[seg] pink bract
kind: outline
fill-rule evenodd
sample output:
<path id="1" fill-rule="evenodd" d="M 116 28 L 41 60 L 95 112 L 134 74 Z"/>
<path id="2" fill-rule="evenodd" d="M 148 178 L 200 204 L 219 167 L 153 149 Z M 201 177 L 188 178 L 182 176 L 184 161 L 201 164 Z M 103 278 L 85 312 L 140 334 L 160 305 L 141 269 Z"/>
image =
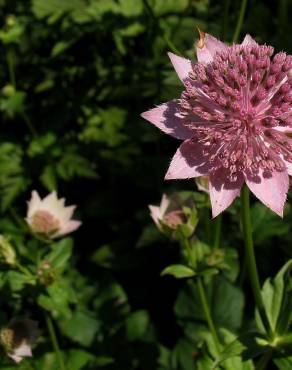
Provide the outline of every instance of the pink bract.
<path id="1" fill-rule="evenodd" d="M 209 191 L 211 200 L 213 217 L 225 210 L 240 193 L 241 188 L 245 182 L 255 196 L 278 215 L 282 216 L 289 185 L 288 175 L 292 175 L 292 140 L 291 136 L 292 128 L 291 104 L 292 100 L 292 57 L 283 52 L 275 53 L 273 47 L 259 44 L 247 35 L 242 44 L 226 45 L 212 36 L 201 32 L 197 48 L 197 63 L 170 53 L 169 57 L 184 87 L 180 98 L 163 104 L 142 114 L 142 116 L 164 132 L 176 138 L 184 140 L 173 157 L 166 175 L 165 179 L 185 179 L 207 175 L 209 179 Z"/>

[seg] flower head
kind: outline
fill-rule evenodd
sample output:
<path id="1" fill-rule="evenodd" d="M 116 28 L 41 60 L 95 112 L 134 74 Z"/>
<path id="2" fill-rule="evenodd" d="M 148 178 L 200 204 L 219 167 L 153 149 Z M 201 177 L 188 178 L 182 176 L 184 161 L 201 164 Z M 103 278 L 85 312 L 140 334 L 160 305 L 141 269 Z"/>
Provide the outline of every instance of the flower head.
<path id="1" fill-rule="evenodd" d="M 155 223 L 158 229 L 167 235 L 173 238 L 177 238 L 176 231 L 180 234 L 183 233 L 190 235 L 194 232 L 198 220 L 197 217 L 197 213 L 190 194 L 187 192 L 184 194 L 174 193 L 169 196 L 163 194 L 160 205 L 159 206 L 149 205 L 150 215 Z"/>
<path id="2" fill-rule="evenodd" d="M 75 210 L 76 206 L 64 206 L 65 198 L 58 199 L 55 190 L 43 199 L 41 199 L 36 191 L 33 191 L 31 199 L 28 203 L 28 208 L 26 220 L 33 233 L 44 236 L 51 239 L 67 234 L 77 229 L 81 225 L 81 221 L 73 220 L 71 218 Z"/>
<path id="3" fill-rule="evenodd" d="M 162 225 L 168 226 L 169 228 L 174 229 L 179 225 L 183 223 L 185 219 L 185 217 L 182 209 L 170 210 L 171 200 L 166 194 L 163 194 L 161 202 L 159 206 L 149 205 L 150 213 L 150 215 L 158 228 L 162 230 Z"/>
<path id="4" fill-rule="evenodd" d="M 166 133 L 184 141 L 175 154 L 166 175 L 166 179 L 176 179 L 193 178 L 208 174 L 210 195 L 214 217 L 227 208 L 240 193 L 241 186 L 245 183 L 262 202 L 276 213 L 282 216 L 289 184 L 288 174 L 292 175 L 292 140 L 291 136 L 292 126 L 291 104 L 292 100 L 292 57 L 283 52 L 275 53 L 271 46 L 257 44 L 248 34 L 242 44 L 226 45 L 212 36 L 201 32 L 197 48 L 197 64 L 169 52 L 169 56 L 180 79 L 185 87 L 180 99 L 167 102 L 141 115 Z"/>
<path id="5" fill-rule="evenodd" d="M 10 321 L 7 327 L 2 329 L 0 333 L 0 341 L 7 355 L 11 358 L 17 363 L 21 362 L 25 357 L 32 357 L 32 352 L 31 348 L 35 342 L 39 334 L 38 323 L 32 320 L 28 319 L 14 319 Z"/>

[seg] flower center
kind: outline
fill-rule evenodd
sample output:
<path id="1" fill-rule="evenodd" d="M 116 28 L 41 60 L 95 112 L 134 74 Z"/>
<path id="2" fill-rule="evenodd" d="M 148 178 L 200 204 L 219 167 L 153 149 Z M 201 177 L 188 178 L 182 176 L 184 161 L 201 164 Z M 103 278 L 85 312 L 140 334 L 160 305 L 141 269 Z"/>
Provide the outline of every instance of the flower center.
<path id="1" fill-rule="evenodd" d="M 292 162 L 292 139 L 284 133 L 283 127 L 292 128 L 291 104 L 292 100 L 292 78 L 290 74 L 292 67 L 292 57 L 281 52 L 273 56 L 273 48 L 265 45 L 233 45 L 226 50 L 216 53 L 212 62 L 208 64 L 196 63 L 189 74 L 189 78 L 185 82 L 185 91 L 181 94 L 180 106 L 185 125 L 194 132 L 193 140 L 206 145 L 206 153 L 212 153 L 209 160 L 215 168 L 225 167 L 229 169 L 231 181 L 236 181 L 238 172 L 247 171 L 257 172 L 260 168 L 266 171 L 285 170 L 285 165 L 282 159 Z"/>
<path id="2" fill-rule="evenodd" d="M 57 231 L 60 227 L 60 223 L 58 219 L 54 217 L 51 213 L 45 210 L 37 210 L 33 215 L 31 219 L 31 226 L 32 230 L 36 233 L 45 234 L 51 234 Z"/>

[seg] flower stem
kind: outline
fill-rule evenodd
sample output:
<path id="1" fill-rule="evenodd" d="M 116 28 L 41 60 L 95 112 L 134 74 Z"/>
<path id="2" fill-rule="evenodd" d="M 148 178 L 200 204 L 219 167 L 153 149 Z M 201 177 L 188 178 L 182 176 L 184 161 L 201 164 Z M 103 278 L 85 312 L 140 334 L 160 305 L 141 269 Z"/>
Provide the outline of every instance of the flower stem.
<path id="1" fill-rule="evenodd" d="M 252 232 L 251 218 L 250 213 L 249 190 L 245 184 L 241 191 L 241 210 L 242 224 L 244 237 L 245 251 L 245 255 L 248 272 L 251 285 L 256 305 L 263 324 L 267 333 L 272 337 L 272 334 L 267 316 L 265 311 L 263 302 L 261 294 L 260 284 L 257 269 L 253 243 Z"/>
<path id="2" fill-rule="evenodd" d="M 34 280 L 35 280 L 35 276 L 30 272 L 30 270 L 22 265 L 17 261 L 15 261 L 14 266 L 29 278 L 29 279 Z"/>
<path id="3" fill-rule="evenodd" d="M 215 345 L 216 349 L 219 355 L 221 349 L 220 346 L 220 342 L 213 322 L 208 304 L 204 287 L 201 277 L 197 277 L 196 279 L 198 292 L 199 294 L 205 317 Z"/>
<path id="4" fill-rule="evenodd" d="M 51 317 L 48 315 L 46 315 L 46 322 L 50 337 L 54 350 L 58 359 L 60 370 L 66 370 L 66 369 L 63 358 L 58 342 L 56 334 Z"/>
<path id="5" fill-rule="evenodd" d="M 226 37 L 228 22 L 228 17 L 231 0 L 224 0 L 223 18 L 221 26 L 221 38 L 223 41 Z"/>
<path id="6" fill-rule="evenodd" d="M 8 49 L 6 57 L 7 61 L 8 69 L 9 74 L 10 82 L 15 89 L 16 89 L 16 81 L 14 67 L 14 55 L 12 49 Z"/>
<path id="7" fill-rule="evenodd" d="M 244 17 L 246 9 L 247 4 L 247 0 L 242 0 L 241 3 L 240 11 L 239 16 L 237 22 L 236 28 L 233 37 L 232 42 L 235 43 L 237 42 L 242 28 Z"/>
<path id="8" fill-rule="evenodd" d="M 222 215 L 218 215 L 214 222 L 214 239 L 213 246 L 215 250 L 219 248 L 221 243 L 221 239 L 222 223 Z"/>

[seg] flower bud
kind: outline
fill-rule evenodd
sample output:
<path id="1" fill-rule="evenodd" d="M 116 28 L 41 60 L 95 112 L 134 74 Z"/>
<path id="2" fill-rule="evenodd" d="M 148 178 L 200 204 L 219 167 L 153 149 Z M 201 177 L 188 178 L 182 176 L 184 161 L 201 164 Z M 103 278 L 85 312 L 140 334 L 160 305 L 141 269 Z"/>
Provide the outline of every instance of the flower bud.
<path id="1" fill-rule="evenodd" d="M 0 256 L 4 261 L 6 263 L 10 265 L 14 265 L 16 261 L 16 254 L 14 249 L 12 246 L 9 242 L 8 238 L 2 235 L 0 235 Z"/>

